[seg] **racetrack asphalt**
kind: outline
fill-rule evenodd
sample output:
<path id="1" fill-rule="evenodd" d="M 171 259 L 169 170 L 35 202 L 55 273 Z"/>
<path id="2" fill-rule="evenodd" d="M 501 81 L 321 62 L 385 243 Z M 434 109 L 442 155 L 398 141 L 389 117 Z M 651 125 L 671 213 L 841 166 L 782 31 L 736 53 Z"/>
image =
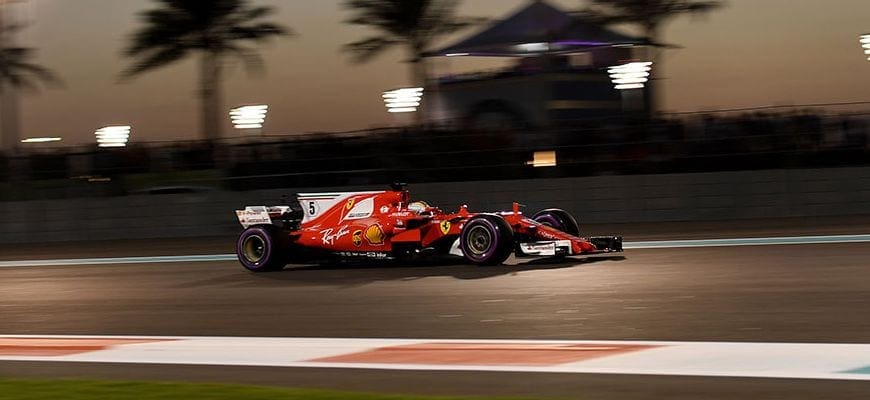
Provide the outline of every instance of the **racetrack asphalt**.
<path id="1" fill-rule="evenodd" d="M 556 261 L 541 260 L 500 267 L 479 268 L 463 265 L 301 267 L 265 274 L 248 274 L 235 262 L 23 268 L 0 269 L 0 334 L 35 334 L 332 337 L 642 340 L 870 343 L 870 243 L 738 247 L 631 250 L 620 256 Z M 865 398 L 870 396 L 870 383 L 807 380 L 643 376 L 347 370 L 283 368 L 83 364 L 1 362 L 0 376 L 89 377 L 223 381 L 360 390 L 454 395 L 475 394 L 608 399 L 679 398 Z M 809 229 L 793 220 L 787 224 L 707 228 L 719 237 L 728 237 L 727 233 L 770 235 L 869 233 L 870 229 L 853 224 Z M 111 245 L 110 255 L 160 255 L 152 242 Z M 72 254 L 59 245 L 40 254 L 41 258 L 93 257 L 95 249 Z M 182 247 L 194 255 L 207 251 L 232 252 L 232 245 L 210 240 L 201 248 Z M 642 239 L 702 237 L 685 228 L 682 236 L 672 231 L 633 235 Z M 3 260 L 16 256 L 3 248 Z"/>

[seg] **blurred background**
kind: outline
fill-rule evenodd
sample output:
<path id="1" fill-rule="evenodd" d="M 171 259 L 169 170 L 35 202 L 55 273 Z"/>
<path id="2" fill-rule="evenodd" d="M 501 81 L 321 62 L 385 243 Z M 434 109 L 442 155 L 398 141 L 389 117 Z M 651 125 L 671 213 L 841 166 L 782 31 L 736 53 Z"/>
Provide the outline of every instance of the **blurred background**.
<path id="1" fill-rule="evenodd" d="M 870 3 L 865 0 L 317 0 L 0 0 L 0 398 L 70 398 L 92 383 L 55 389 L 41 381 L 5 381 L 5 377 L 135 379 L 229 382 L 395 393 L 609 399 L 868 398 L 870 365 L 870 272 L 867 268 L 870 213 Z M 542 208 L 560 207 L 579 217 L 582 235 L 624 234 L 627 251 L 617 256 L 535 260 L 485 268 L 454 264 L 293 266 L 265 274 L 250 274 L 238 265 L 234 248 L 241 228 L 233 211 L 246 206 L 292 204 L 296 192 L 382 190 L 395 181 L 409 183 L 412 196 L 450 212 L 467 203 L 471 212 L 495 212 L 520 201 L 527 216 Z M 717 374 L 730 360 L 724 353 L 687 351 L 677 363 L 684 376 L 596 374 L 487 371 L 337 369 L 260 366 L 79 363 L 29 360 L 21 356 L 47 350 L 90 351 L 105 346 L 22 335 L 86 335 L 305 338 L 381 338 L 627 341 L 750 342 L 755 360 L 726 378 Z M 841 349 L 801 353 L 781 344 L 808 344 Z M 283 353 L 259 345 L 251 353 L 285 360 Z M 627 355 L 601 361 L 632 366 L 645 365 Z M 136 399 L 152 389 L 106 383 L 112 389 L 127 387 Z M 189 353 L 227 356 L 214 344 Z M 216 398 L 236 398 L 228 388 L 212 388 Z M 823 377 L 788 374 L 830 368 Z"/>
<path id="2" fill-rule="evenodd" d="M 557 200 L 587 211 L 593 221 L 748 217 L 776 210 L 782 216 L 814 214 L 803 200 L 788 208 L 768 197 L 734 197 L 733 176 L 721 175 L 716 210 L 703 210 L 693 188 L 667 186 L 676 174 L 821 168 L 836 177 L 844 175 L 828 168 L 863 167 L 868 163 L 867 89 L 870 79 L 862 16 L 870 10 L 865 2 L 841 0 L 836 7 L 812 1 L 524 1 L 326 1 L 314 3 L 227 0 L 205 3 L 182 1 L 31 0 L 2 2 L 2 152 L 0 156 L 0 199 L 4 204 L 3 241 L 26 241 L 42 228 L 14 222 L 37 201 L 60 200 L 37 205 L 66 221 L 86 204 L 128 216 L 160 213 L 124 203 L 120 196 L 197 194 L 196 200 L 161 199 L 215 205 L 213 210 L 194 212 L 225 234 L 235 229 L 229 209 L 250 201 L 276 201 L 276 192 L 319 187 L 378 187 L 398 181 L 422 184 L 470 181 L 533 180 L 514 184 L 534 204 Z M 599 211 L 589 192 L 562 190 L 555 198 L 535 189 L 536 185 L 571 188 L 591 184 L 578 178 L 608 176 L 595 198 L 624 206 Z M 664 194 L 642 204 L 623 203 L 638 198 L 613 187 L 637 187 L 629 177 L 640 176 Z M 503 196 L 472 191 L 480 206 L 499 206 Z M 858 180 L 848 204 L 866 202 L 866 180 Z M 83 228 L 78 221 L 51 237 L 61 241 Z M 444 193 L 442 186 L 417 186 L 422 194 Z M 775 193 L 792 199 L 801 198 L 789 187 Z M 823 201 L 818 212 L 844 211 Z M 829 198 L 845 201 L 849 197 L 830 188 Z M 743 215 L 747 202 L 762 208 Z M 453 197 L 438 198 L 450 203 L 468 201 Z M 197 222 L 187 234 L 203 228 Z"/>

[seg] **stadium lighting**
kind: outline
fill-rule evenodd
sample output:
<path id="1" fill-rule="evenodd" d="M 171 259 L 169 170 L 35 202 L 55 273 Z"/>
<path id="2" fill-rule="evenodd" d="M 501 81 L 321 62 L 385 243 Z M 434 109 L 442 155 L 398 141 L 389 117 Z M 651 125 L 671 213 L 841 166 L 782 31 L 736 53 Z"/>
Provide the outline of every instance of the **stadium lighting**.
<path id="1" fill-rule="evenodd" d="M 27 138 L 20 141 L 22 143 L 40 143 L 57 142 L 62 140 L 62 138 L 56 137 L 35 137 L 33 138 Z"/>
<path id="2" fill-rule="evenodd" d="M 125 147 L 129 139 L 131 131 L 131 126 L 106 126 L 95 131 L 96 139 L 99 147 Z"/>
<path id="3" fill-rule="evenodd" d="M 859 41 L 864 51 L 865 57 L 866 55 L 869 62 L 870 60 L 870 34 L 865 34 L 860 36 Z"/>
<path id="4" fill-rule="evenodd" d="M 608 72 L 616 90 L 643 89 L 646 82 L 648 82 L 653 62 L 632 62 L 625 64 L 609 67 Z"/>
<path id="5" fill-rule="evenodd" d="M 249 105 L 232 108 L 229 114 L 233 125 L 236 129 L 261 129 L 265 121 L 268 111 L 268 105 Z"/>
<path id="6" fill-rule="evenodd" d="M 388 112 L 393 113 L 401 113 L 416 112 L 421 103 L 424 89 L 420 87 L 414 88 L 403 88 L 384 92 L 382 96 Z"/>

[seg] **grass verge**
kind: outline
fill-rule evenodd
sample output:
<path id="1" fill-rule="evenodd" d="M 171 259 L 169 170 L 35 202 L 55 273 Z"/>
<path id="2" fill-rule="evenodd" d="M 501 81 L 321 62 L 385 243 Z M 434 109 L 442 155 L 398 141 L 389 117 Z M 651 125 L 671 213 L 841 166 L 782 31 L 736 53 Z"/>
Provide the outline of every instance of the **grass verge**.
<path id="1" fill-rule="evenodd" d="M 40 400 L 47 399 L 70 400 L 100 399 L 113 400 L 170 400 L 174 399 L 195 400 L 221 400 L 225 399 L 268 400 L 431 400 L 497 400 L 491 397 L 436 397 L 409 395 L 394 395 L 303 389 L 225 384 L 185 383 L 122 381 L 71 380 L 4 379 L 0 379 L 0 400 Z"/>

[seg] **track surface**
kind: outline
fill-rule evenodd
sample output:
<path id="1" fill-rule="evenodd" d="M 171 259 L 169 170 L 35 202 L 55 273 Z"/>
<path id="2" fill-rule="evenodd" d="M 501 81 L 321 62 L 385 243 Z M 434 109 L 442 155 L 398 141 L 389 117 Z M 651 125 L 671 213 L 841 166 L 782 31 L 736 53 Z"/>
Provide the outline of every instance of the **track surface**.
<path id="1" fill-rule="evenodd" d="M 496 268 L 474 268 L 466 265 L 385 267 L 373 266 L 303 268 L 256 275 L 246 273 L 234 262 L 63 267 L 9 268 L 0 270 L 0 334 L 29 334 L 348 337 L 716 341 L 870 343 L 870 244 L 799 245 L 633 250 L 620 257 L 547 262 L 541 261 Z M 642 376 L 351 370 L 238 367 L 80 364 L 2 362 L 0 376 L 70 376 L 231 381 L 360 390 L 444 394 L 482 394 L 584 398 L 865 398 L 870 396 L 870 386 L 867 382 Z M 57 251 L 42 253 L 40 258 L 63 258 L 79 255 Z M 865 233 L 855 228 L 807 233 Z M 2 259 L 13 259 L 14 254 L 4 251 Z"/>

